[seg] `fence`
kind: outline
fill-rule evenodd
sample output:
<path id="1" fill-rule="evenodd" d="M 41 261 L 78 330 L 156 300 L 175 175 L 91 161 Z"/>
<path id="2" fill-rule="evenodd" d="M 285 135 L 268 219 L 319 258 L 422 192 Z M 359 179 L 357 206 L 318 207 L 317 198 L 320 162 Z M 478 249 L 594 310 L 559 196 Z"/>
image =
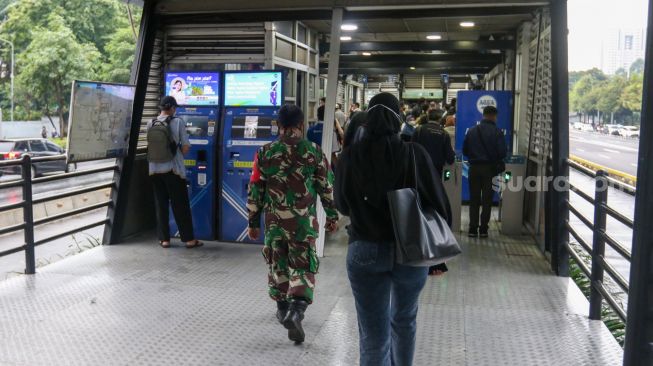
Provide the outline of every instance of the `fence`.
<path id="1" fill-rule="evenodd" d="M 24 241 L 23 245 L 0 252 L 0 257 L 24 251 L 25 253 L 26 274 L 34 274 L 36 266 L 35 253 L 35 247 L 83 231 L 106 224 L 109 220 L 107 218 L 49 236 L 35 241 L 34 227 L 83 213 L 110 206 L 114 203 L 108 200 L 39 219 L 34 219 L 33 206 L 39 204 L 100 190 L 115 187 L 114 181 L 71 190 L 41 198 L 34 199 L 32 192 L 33 185 L 100 173 L 110 171 L 115 171 L 119 168 L 115 165 L 37 178 L 32 179 L 31 170 L 33 164 L 66 159 L 64 155 L 32 158 L 28 155 L 23 155 L 22 159 L 0 161 L 0 169 L 21 166 L 21 179 L 7 182 L 0 184 L 0 189 L 20 187 L 22 191 L 22 200 L 18 202 L 0 206 L 0 212 L 16 209 L 23 209 L 23 222 L 18 224 L 6 227 L 0 229 L 0 235 L 23 230 L 24 234 Z"/>
<path id="2" fill-rule="evenodd" d="M 570 183 L 570 191 L 594 206 L 594 215 L 592 219 L 586 217 L 568 201 L 566 202 L 570 213 L 577 217 L 580 221 L 592 231 L 592 244 L 587 243 L 567 220 L 566 226 L 567 230 L 576 240 L 580 246 L 591 259 L 589 267 L 575 247 L 566 242 L 568 251 L 579 267 L 591 281 L 590 306 L 590 319 L 601 320 L 601 309 L 603 299 L 625 323 L 626 320 L 626 310 L 620 305 L 618 300 L 610 293 L 604 282 L 604 275 L 607 274 L 627 295 L 629 291 L 628 281 L 605 259 L 605 252 L 606 244 L 630 263 L 631 259 L 631 251 L 609 235 L 606 231 L 607 217 L 611 217 L 632 230 L 634 225 L 633 221 L 608 205 L 608 192 L 607 187 L 613 187 L 634 194 L 635 191 L 633 187 L 608 176 L 607 172 L 600 170 L 595 172 L 586 168 L 572 160 L 568 160 L 569 167 L 574 169 L 595 179 L 595 192 L 594 198 Z"/>

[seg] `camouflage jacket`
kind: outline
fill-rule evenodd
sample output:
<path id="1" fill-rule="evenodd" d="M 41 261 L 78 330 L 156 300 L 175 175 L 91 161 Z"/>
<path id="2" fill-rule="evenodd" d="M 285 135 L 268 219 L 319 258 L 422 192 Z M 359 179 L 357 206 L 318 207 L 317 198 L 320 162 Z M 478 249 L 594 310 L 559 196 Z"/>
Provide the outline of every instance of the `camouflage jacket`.
<path id="1" fill-rule="evenodd" d="M 334 176 L 327 160 L 319 146 L 305 139 L 292 136 L 283 136 L 278 140 L 264 146 L 257 152 L 248 190 L 247 208 L 249 213 L 249 227 L 259 228 L 261 212 L 265 210 L 266 242 L 269 236 L 288 240 L 303 241 L 316 238 L 318 230 L 316 200 L 319 195 L 327 216 L 327 220 L 338 221 L 338 215 L 333 198 L 333 188 Z"/>

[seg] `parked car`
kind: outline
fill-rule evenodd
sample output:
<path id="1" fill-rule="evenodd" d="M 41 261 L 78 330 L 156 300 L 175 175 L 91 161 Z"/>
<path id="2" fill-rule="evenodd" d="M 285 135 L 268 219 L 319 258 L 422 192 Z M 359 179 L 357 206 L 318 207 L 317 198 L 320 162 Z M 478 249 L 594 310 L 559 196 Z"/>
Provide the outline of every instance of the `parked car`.
<path id="1" fill-rule="evenodd" d="M 603 126 L 602 133 L 607 134 L 614 135 L 618 134 L 618 130 L 623 126 L 619 124 L 606 124 Z"/>
<path id="2" fill-rule="evenodd" d="M 622 126 L 618 131 L 620 136 L 634 138 L 639 138 L 639 127 L 635 126 Z"/>
<path id="3" fill-rule="evenodd" d="M 47 139 L 36 138 L 30 139 L 20 139 L 0 140 L 0 160 L 11 160 L 20 159 L 24 155 L 28 155 L 32 157 L 37 157 L 61 155 L 65 154 L 65 150 Z M 59 160 L 32 163 L 31 177 L 36 177 L 44 173 L 57 172 L 68 172 L 69 168 L 65 158 Z M 0 169 L 0 174 L 21 174 L 21 166 L 12 166 Z"/>

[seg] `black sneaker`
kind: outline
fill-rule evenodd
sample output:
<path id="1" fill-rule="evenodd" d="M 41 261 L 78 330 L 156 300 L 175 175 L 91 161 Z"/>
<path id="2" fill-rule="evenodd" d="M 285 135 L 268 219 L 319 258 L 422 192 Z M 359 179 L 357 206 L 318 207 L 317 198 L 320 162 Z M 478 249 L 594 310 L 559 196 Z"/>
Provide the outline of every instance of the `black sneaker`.
<path id="1" fill-rule="evenodd" d="M 484 232 L 482 230 L 479 234 L 479 237 L 482 238 L 488 238 L 488 232 Z"/>
<path id="2" fill-rule="evenodd" d="M 468 236 L 469 237 L 474 238 L 478 237 L 478 235 L 476 231 L 469 231 Z"/>

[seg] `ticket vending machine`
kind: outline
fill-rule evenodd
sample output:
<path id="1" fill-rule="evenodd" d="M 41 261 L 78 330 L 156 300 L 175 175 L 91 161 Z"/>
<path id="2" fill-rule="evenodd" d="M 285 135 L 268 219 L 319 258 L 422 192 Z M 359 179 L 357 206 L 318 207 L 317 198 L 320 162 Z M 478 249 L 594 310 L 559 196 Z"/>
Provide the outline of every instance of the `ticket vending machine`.
<path id="1" fill-rule="evenodd" d="M 247 237 L 248 213 L 246 208 L 247 194 L 254 158 L 260 147 L 277 139 L 279 132 L 277 121 L 278 110 L 282 103 L 282 72 L 272 71 L 260 72 L 225 72 L 225 105 L 221 136 L 222 140 L 222 164 L 219 212 L 219 239 L 223 241 L 242 242 L 251 243 L 252 241 Z"/>
<path id="2" fill-rule="evenodd" d="M 195 238 L 203 240 L 215 240 L 217 236 L 217 214 L 216 210 L 217 198 L 217 185 L 219 181 L 218 159 L 219 155 L 218 141 L 220 114 L 220 74 L 216 72 L 167 72 L 165 76 L 166 89 L 164 94 L 174 96 L 180 106 L 175 114 L 184 121 L 191 147 L 189 152 L 184 155 L 184 160 Z M 171 211 L 170 216 L 170 228 L 172 236 L 178 236 L 178 228 Z"/>
<path id="3" fill-rule="evenodd" d="M 177 111 L 177 116 L 184 120 L 191 145 L 190 151 L 184 155 L 184 162 L 195 237 L 204 240 L 214 240 L 216 236 L 216 186 L 218 180 L 217 161 L 217 133 L 219 110 L 215 108 L 199 107 L 180 107 Z M 171 213 L 170 220 L 171 235 L 178 236 L 178 228 Z"/>

